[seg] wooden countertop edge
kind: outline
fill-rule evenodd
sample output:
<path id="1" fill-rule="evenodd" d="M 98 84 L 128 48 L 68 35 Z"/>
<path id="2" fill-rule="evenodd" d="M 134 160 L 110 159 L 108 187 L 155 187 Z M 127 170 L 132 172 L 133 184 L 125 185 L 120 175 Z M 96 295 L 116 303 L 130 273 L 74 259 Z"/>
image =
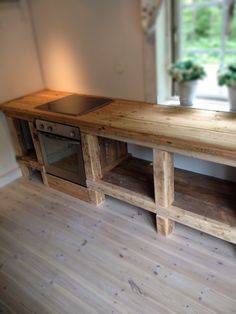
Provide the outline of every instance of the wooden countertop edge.
<path id="1" fill-rule="evenodd" d="M 143 132 L 137 128 L 134 130 L 126 128 L 122 128 L 122 123 L 118 126 L 110 125 L 109 121 L 103 123 L 102 119 L 98 113 L 105 114 L 105 106 L 97 110 L 94 116 L 95 111 L 81 116 L 72 116 L 53 113 L 35 109 L 35 107 L 53 100 L 65 97 L 74 93 L 54 91 L 46 89 L 23 96 L 10 101 L 0 104 L 0 110 L 10 116 L 24 119 L 31 121 L 37 118 L 39 119 L 52 120 L 56 122 L 80 127 L 83 130 L 98 135 L 128 141 L 126 142 L 135 143 L 148 147 L 160 147 L 172 152 L 186 152 L 186 154 L 191 155 L 191 151 L 195 152 L 201 156 L 206 156 L 204 159 L 210 160 L 209 156 L 217 155 L 230 160 L 225 162 L 229 164 L 235 163 L 236 157 L 236 149 L 228 147 L 224 147 L 224 141 L 220 144 L 216 142 L 212 144 L 210 141 L 204 143 L 204 136 L 202 140 L 195 135 L 191 140 L 191 136 L 187 139 L 180 138 L 166 134 L 162 134 L 147 132 Z M 148 103 L 136 101 L 114 99 L 114 101 L 106 106 L 112 113 L 112 104 L 117 103 L 124 107 L 126 104 L 133 104 L 137 110 Z M 186 129 L 186 132 L 191 131 L 201 134 L 206 131 L 204 128 L 200 129 L 183 125 L 173 124 L 171 126 L 182 132 Z M 224 135 L 224 138 L 229 138 L 234 140 L 235 132 L 230 132 L 230 128 L 225 132 L 209 129 L 205 129 L 210 135 L 219 133 Z M 164 114 L 174 111 L 180 113 L 184 112 L 186 108 L 163 108 L 161 106 L 160 110 L 164 109 Z M 163 129 L 168 128 L 168 122 L 163 124 Z M 136 121 L 137 126 L 140 121 L 130 118 L 131 121 Z M 208 115 L 214 117 L 214 113 Z M 234 119 L 234 114 L 231 115 L 232 119 Z M 126 115 L 130 112 L 127 110 Z M 93 119 L 98 121 L 91 121 Z M 151 121 L 149 123 L 156 123 Z M 121 117 L 121 123 L 123 121 Z M 99 124 L 99 118 L 101 122 Z"/>

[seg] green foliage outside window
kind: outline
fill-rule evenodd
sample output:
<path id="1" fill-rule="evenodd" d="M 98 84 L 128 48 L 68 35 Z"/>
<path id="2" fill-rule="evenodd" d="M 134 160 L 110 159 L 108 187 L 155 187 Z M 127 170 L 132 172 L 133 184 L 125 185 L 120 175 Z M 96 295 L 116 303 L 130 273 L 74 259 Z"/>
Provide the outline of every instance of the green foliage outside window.
<path id="1" fill-rule="evenodd" d="M 221 34 L 223 26 L 222 23 L 223 20 L 222 15 L 222 7 L 219 3 L 219 5 L 190 8 L 185 7 L 182 11 L 183 39 L 182 45 L 183 43 L 184 56 L 182 57 L 194 58 L 196 57 L 196 53 L 187 52 L 188 49 L 221 49 Z M 225 49 L 236 49 L 236 5 L 234 11 L 234 16 L 231 25 L 229 34 L 225 38 Z M 197 54 L 197 59 L 202 62 L 210 64 L 219 64 L 219 54 L 215 52 L 208 52 L 206 53 Z M 230 53 L 225 55 L 225 63 L 235 62 L 235 53 Z M 184 3 L 187 4 L 194 2 L 205 2 L 204 0 L 196 1 L 197 0 L 191 1 L 185 0 Z"/>

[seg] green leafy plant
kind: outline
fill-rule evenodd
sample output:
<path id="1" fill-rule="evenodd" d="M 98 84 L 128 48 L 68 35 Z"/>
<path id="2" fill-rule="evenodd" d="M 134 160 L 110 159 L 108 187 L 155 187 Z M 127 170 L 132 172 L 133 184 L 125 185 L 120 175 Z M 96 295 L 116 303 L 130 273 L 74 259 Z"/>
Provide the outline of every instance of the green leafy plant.
<path id="1" fill-rule="evenodd" d="M 225 85 L 230 87 L 236 85 L 236 63 L 232 63 L 230 64 L 218 74 L 218 84 L 221 86 Z"/>
<path id="2" fill-rule="evenodd" d="M 192 60 L 188 60 L 182 61 L 180 60 L 170 66 L 169 70 L 169 74 L 173 77 L 173 79 L 179 82 L 191 81 L 194 80 L 201 79 L 205 77 L 206 73 L 203 66 L 200 65 L 196 62 Z"/>

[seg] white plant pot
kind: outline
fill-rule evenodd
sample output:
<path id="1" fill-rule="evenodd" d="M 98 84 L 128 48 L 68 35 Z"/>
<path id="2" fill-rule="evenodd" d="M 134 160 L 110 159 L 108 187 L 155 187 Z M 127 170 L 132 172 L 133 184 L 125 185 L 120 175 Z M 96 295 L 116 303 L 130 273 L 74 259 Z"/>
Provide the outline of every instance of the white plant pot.
<path id="1" fill-rule="evenodd" d="M 230 87 L 228 87 L 228 91 L 230 104 L 230 110 L 232 111 L 236 111 L 236 85 Z"/>
<path id="2" fill-rule="evenodd" d="M 191 80 L 193 81 L 179 82 L 178 85 L 178 91 L 179 95 L 180 105 L 185 106 L 192 106 L 193 104 L 193 102 L 196 97 L 197 88 L 198 80 Z"/>

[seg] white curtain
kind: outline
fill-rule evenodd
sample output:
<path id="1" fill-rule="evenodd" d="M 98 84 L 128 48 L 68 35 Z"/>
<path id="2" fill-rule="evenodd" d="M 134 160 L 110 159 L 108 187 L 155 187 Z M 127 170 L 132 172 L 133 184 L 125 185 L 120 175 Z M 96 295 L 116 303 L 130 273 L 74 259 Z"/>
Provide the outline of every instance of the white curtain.
<path id="1" fill-rule="evenodd" d="M 147 35 L 148 36 L 154 33 L 156 20 L 159 12 L 159 10 L 163 1 L 164 0 L 141 0 L 141 12 L 142 26 L 144 31 Z"/>

